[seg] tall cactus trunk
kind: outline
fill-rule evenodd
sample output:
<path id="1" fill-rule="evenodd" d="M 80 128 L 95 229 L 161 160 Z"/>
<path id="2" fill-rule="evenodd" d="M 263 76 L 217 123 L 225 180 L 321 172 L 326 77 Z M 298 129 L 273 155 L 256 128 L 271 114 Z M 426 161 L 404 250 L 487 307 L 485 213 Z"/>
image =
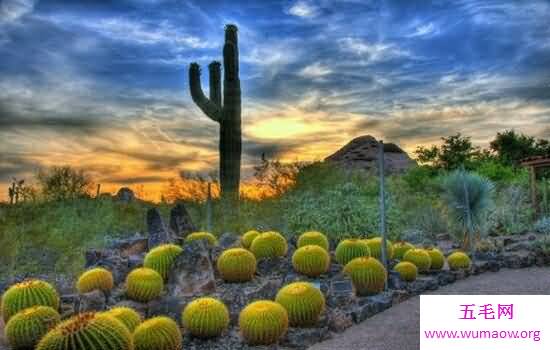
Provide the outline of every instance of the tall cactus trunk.
<path id="1" fill-rule="evenodd" d="M 209 66 L 209 98 L 203 93 L 200 78 L 200 66 L 196 63 L 191 63 L 189 70 L 189 81 L 191 97 L 197 106 L 211 119 L 220 124 L 219 156 L 219 170 L 222 202 L 228 204 L 227 209 L 235 209 L 239 196 L 240 173 L 242 145 L 241 126 L 241 95 L 239 73 L 239 62 L 237 29 L 236 25 L 227 25 L 225 29 L 225 42 L 223 50 L 224 77 L 223 84 L 223 100 L 222 102 L 221 71 L 221 63 L 214 61 Z"/>

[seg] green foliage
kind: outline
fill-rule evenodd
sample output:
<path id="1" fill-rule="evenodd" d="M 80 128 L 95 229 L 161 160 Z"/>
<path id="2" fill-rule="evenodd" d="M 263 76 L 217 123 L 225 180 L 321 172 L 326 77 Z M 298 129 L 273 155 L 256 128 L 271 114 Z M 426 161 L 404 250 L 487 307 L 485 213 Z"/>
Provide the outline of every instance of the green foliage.
<path id="1" fill-rule="evenodd" d="M 412 282 L 416 280 L 418 273 L 418 269 L 416 265 L 410 262 L 406 261 L 402 261 L 395 265 L 394 270 L 394 271 L 398 272 L 401 279 L 407 282 Z"/>
<path id="2" fill-rule="evenodd" d="M 450 170 L 458 169 L 463 165 L 468 168 L 469 166 L 480 154 L 479 148 L 473 146 L 469 137 L 462 136 L 459 132 L 457 134 L 447 137 L 443 137 L 441 138 L 443 142 L 441 146 L 431 146 L 429 149 L 422 146 L 418 147 L 415 152 L 418 161 L 423 164 L 429 164 L 439 169 Z"/>
<path id="3" fill-rule="evenodd" d="M 440 270 L 444 267 L 445 263 L 445 258 L 443 254 L 439 249 L 433 247 L 426 249 L 426 251 L 431 258 L 431 262 L 430 269 L 435 270 Z"/>
<path id="4" fill-rule="evenodd" d="M 306 245 L 296 250 L 292 257 L 292 263 L 296 272 L 303 274 L 309 277 L 317 277 L 327 272 L 330 266 L 330 256 L 328 252 L 320 246 L 314 245 Z"/>
<path id="5" fill-rule="evenodd" d="M 394 258 L 400 260 L 402 259 L 404 255 L 407 251 L 415 248 L 416 247 L 412 244 L 404 241 L 398 241 L 393 244 L 394 252 Z"/>
<path id="6" fill-rule="evenodd" d="M 256 267 L 257 263 L 256 258 L 250 251 L 242 248 L 233 248 L 224 251 L 219 257 L 217 261 L 217 269 L 222 279 L 227 282 L 246 282 L 252 280 L 256 271 Z"/>
<path id="7" fill-rule="evenodd" d="M 128 329 L 132 333 L 138 325 L 142 322 L 142 318 L 140 314 L 132 308 L 126 307 L 115 307 L 103 313 L 106 315 L 111 316 L 122 322 Z"/>
<path id="8" fill-rule="evenodd" d="M 181 332 L 176 322 L 170 318 L 162 316 L 158 316 L 144 321 L 137 327 L 133 333 L 133 337 L 135 350 L 182 350 L 182 337 Z"/>
<path id="9" fill-rule="evenodd" d="M 196 240 L 207 240 L 210 245 L 216 245 L 217 243 L 217 238 L 212 234 L 208 232 L 195 232 L 188 235 L 185 239 L 186 242 L 190 242 Z"/>
<path id="10" fill-rule="evenodd" d="M 246 233 L 242 235 L 241 239 L 241 243 L 244 248 L 248 249 L 251 245 L 253 240 L 260 235 L 260 232 L 259 232 L 255 230 L 250 230 L 246 232 Z"/>
<path id="11" fill-rule="evenodd" d="M 407 261 L 412 263 L 417 266 L 419 272 L 425 272 L 430 270 L 432 262 L 430 256 L 427 251 L 423 249 L 419 249 L 415 248 L 410 250 L 406 252 L 403 258 L 403 261 Z"/>
<path id="12" fill-rule="evenodd" d="M 58 293 L 52 285 L 44 281 L 35 279 L 30 279 L 11 286 L 2 296 L 1 303 L 1 311 L 4 321 L 6 322 L 14 315 L 20 311 L 33 306 L 49 306 L 56 310 L 59 308 L 60 300 Z"/>
<path id="13" fill-rule="evenodd" d="M 133 270 L 127 275 L 126 282 L 126 293 L 129 298 L 136 301 L 146 303 L 158 297 L 162 291 L 164 285 L 162 276 L 155 270 L 148 268 L 138 268 Z"/>
<path id="14" fill-rule="evenodd" d="M 496 137 L 490 144 L 491 150 L 496 153 L 497 158 L 504 164 L 515 166 L 519 165 L 520 160 L 530 156 L 541 155 L 545 155 L 550 154 L 550 144 L 548 140 L 540 139 L 537 140 L 533 137 L 528 136 L 521 133 L 517 133 L 513 130 L 508 130 L 501 133 L 497 133 Z"/>
<path id="15" fill-rule="evenodd" d="M 57 311 L 50 307 L 46 306 L 34 306 L 23 310 L 14 315 L 5 326 L 5 336 L 12 349 L 16 350 L 23 349 L 33 349 L 38 342 L 49 330 L 60 322 L 61 318 Z"/>
<path id="16" fill-rule="evenodd" d="M 278 257 L 285 256 L 288 248 L 286 239 L 279 233 L 274 231 L 269 231 L 261 234 L 256 238 L 254 239 L 250 248 L 251 252 L 255 255 L 257 259 Z"/>
<path id="17" fill-rule="evenodd" d="M 385 282 L 387 277 L 387 271 L 380 261 L 371 257 L 360 257 L 352 260 L 345 266 L 343 272 L 350 277 L 356 292 L 356 294 L 362 296 L 376 294 L 382 292 L 384 289 Z"/>
<path id="18" fill-rule="evenodd" d="M 38 173 L 36 177 L 39 184 L 42 195 L 48 200 L 55 201 L 61 201 L 80 198 L 87 196 L 91 183 L 89 176 L 85 174 L 83 170 L 74 169 L 69 166 L 54 166 L 47 169 L 41 169 Z"/>
<path id="19" fill-rule="evenodd" d="M 210 338 L 219 336 L 228 328 L 230 320 L 229 316 L 229 312 L 226 306 L 222 302 L 217 299 L 211 298 L 200 298 L 193 301 L 186 306 L 182 315 L 182 321 L 184 329 L 188 331 L 194 336 L 201 338 Z"/>
<path id="20" fill-rule="evenodd" d="M 312 284 L 305 282 L 296 282 L 285 286 L 279 290 L 276 296 L 275 301 L 283 306 L 287 310 L 290 325 L 296 327 L 307 327 L 316 325 L 321 314 L 325 308 L 325 298 L 319 289 L 315 288 Z"/>
<path id="21" fill-rule="evenodd" d="M 370 253 L 370 256 L 380 260 L 382 256 L 382 237 L 375 237 L 373 238 L 364 240 L 364 242 L 368 245 Z M 392 259 L 394 255 L 394 251 L 392 242 L 386 239 L 387 259 Z"/>
<path id="22" fill-rule="evenodd" d="M 303 247 L 309 245 L 316 245 L 328 251 L 329 251 L 329 242 L 326 236 L 320 232 L 316 231 L 308 231 L 300 235 L 297 241 L 297 248 Z"/>
<path id="23" fill-rule="evenodd" d="M 481 162 L 475 167 L 475 172 L 484 177 L 496 183 L 503 185 L 510 183 L 517 179 L 521 174 L 526 169 L 519 169 L 505 164 L 496 160 L 486 160 L 488 161 Z"/>
<path id="24" fill-rule="evenodd" d="M 453 220 L 460 225 L 463 231 L 473 233 L 471 230 L 479 230 L 486 219 L 486 215 L 492 204 L 492 197 L 494 185 L 491 181 L 481 176 L 474 173 L 462 171 L 454 171 L 445 177 L 444 182 L 445 194 L 444 198 L 450 214 Z M 472 227 L 468 227 L 468 221 L 467 210 L 469 210 Z M 466 201 L 465 189 L 467 192 L 468 201 Z"/>
<path id="25" fill-rule="evenodd" d="M 108 198 L 93 199 L 83 198 L 70 201 L 42 202 L 25 202 L 11 206 L 0 206 L 0 266 L 5 266 L 0 271 L 0 279 L 19 274 L 64 274 L 74 278 L 83 270 L 85 250 L 89 248 L 100 248 L 106 246 L 111 239 L 123 238 L 145 230 L 144 218 L 149 205 L 141 202 L 134 202 L 127 204 L 119 203 Z"/>
<path id="26" fill-rule="evenodd" d="M 124 324 L 113 317 L 108 315 L 92 313 L 82 313 L 62 322 L 44 336 L 37 345 L 36 350 L 101 350 L 105 349 L 114 350 L 130 350 L 134 349 L 131 334 Z"/>
<path id="27" fill-rule="evenodd" d="M 452 270 L 469 269 L 471 265 L 471 260 L 468 255 L 462 252 L 454 252 L 447 257 L 447 261 L 450 269 Z"/>
<path id="28" fill-rule="evenodd" d="M 289 319 L 287 311 L 281 304 L 267 300 L 261 300 L 250 303 L 242 310 L 239 316 L 239 326 L 241 335 L 248 344 L 253 345 L 270 345 L 275 343 L 288 331 Z"/>
<path id="29" fill-rule="evenodd" d="M 143 266 L 147 268 L 150 268 L 156 271 L 166 280 L 170 271 L 172 265 L 177 256 L 181 253 L 183 249 L 179 246 L 172 244 L 164 244 L 154 248 L 147 253 L 144 259 Z"/>
<path id="30" fill-rule="evenodd" d="M 370 256 L 370 250 L 367 244 L 364 240 L 356 239 L 345 239 L 340 242 L 336 248 L 335 253 L 335 259 L 339 264 L 344 265 L 356 258 L 361 257 L 366 257 Z"/>

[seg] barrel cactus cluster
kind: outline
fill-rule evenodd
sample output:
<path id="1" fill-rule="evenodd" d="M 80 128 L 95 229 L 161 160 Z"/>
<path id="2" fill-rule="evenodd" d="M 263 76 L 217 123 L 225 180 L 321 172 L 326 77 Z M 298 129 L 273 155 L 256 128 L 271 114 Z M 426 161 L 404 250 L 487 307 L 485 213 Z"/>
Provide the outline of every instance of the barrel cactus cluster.
<path id="1" fill-rule="evenodd" d="M 325 307 L 325 298 L 319 289 L 315 288 L 312 284 L 305 282 L 295 282 L 283 287 L 276 295 L 275 301 L 283 306 L 287 310 L 290 326 L 303 327 L 314 326 L 318 320 Z"/>
<path id="2" fill-rule="evenodd" d="M 228 328 L 230 321 L 229 312 L 224 303 L 217 299 L 216 298 L 202 298 L 196 299 L 186 306 L 182 314 L 182 321 L 184 329 L 188 331 L 194 336 L 201 338 L 210 338 L 219 336 Z"/>
<path id="3" fill-rule="evenodd" d="M 203 231 L 198 231 L 200 232 L 195 232 L 188 235 L 185 239 L 186 242 L 191 242 L 197 240 L 205 240 L 211 245 L 216 245 L 217 243 L 217 238 L 211 233 Z"/>
<path id="4" fill-rule="evenodd" d="M 330 266 L 330 254 L 324 249 L 317 245 L 306 245 L 296 250 L 292 257 L 292 262 L 294 269 L 299 273 L 311 277 L 317 277 L 327 272 Z"/>
<path id="5" fill-rule="evenodd" d="M 351 260 L 344 268 L 344 273 L 350 277 L 357 294 L 363 296 L 376 294 L 382 292 L 384 289 L 387 276 L 387 272 L 385 268 L 378 259 L 371 257 L 362 257 Z"/>
<path id="6" fill-rule="evenodd" d="M 370 253 L 370 256 L 380 260 L 382 257 L 382 238 L 380 237 L 375 237 L 373 238 L 364 240 L 364 242 L 368 245 Z M 386 240 L 386 246 L 387 256 L 386 254 L 387 259 L 392 259 L 393 257 L 394 252 L 392 242 L 388 240 Z"/>
<path id="7" fill-rule="evenodd" d="M 467 254 L 463 252 L 458 251 L 451 254 L 447 257 L 447 261 L 450 269 L 453 270 L 465 270 L 470 268 L 471 264 L 471 260 Z"/>
<path id="8" fill-rule="evenodd" d="M 394 256 L 393 256 L 395 259 L 402 260 L 405 253 L 410 250 L 415 248 L 416 247 L 412 244 L 408 242 L 403 241 L 394 242 L 392 246 L 394 251 Z"/>
<path id="9" fill-rule="evenodd" d="M 418 269 L 416 265 L 410 262 L 406 261 L 401 261 L 403 262 L 400 262 L 394 266 L 394 271 L 396 271 L 399 275 L 401 279 L 407 282 L 412 282 L 416 280 L 418 273 Z"/>
<path id="10" fill-rule="evenodd" d="M 182 349 L 182 334 L 176 322 L 171 318 L 163 316 L 159 316 L 146 320 L 136 327 L 133 333 L 134 350 L 178 350 Z"/>
<path id="11" fill-rule="evenodd" d="M 128 307 L 115 307 L 103 313 L 106 315 L 111 316 L 122 322 L 126 326 L 130 332 L 133 332 L 138 325 L 142 322 L 142 318 L 140 314 L 132 308 Z"/>
<path id="12" fill-rule="evenodd" d="M 244 248 L 249 249 L 251 245 L 253 240 L 260 235 L 260 232 L 256 230 L 249 230 L 241 236 L 241 243 Z"/>
<path id="13" fill-rule="evenodd" d="M 11 286 L 2 296 L 1 306 L 1 310 L 4 322 L 8 322 L 11 317 L 24 309 L 34 306 L 48 306 L 56 310 L 59 308 L 60 298 L 57 292 L 53 286 L 47 282 L 36 279 L 29 279 Z"/>
<path id="14" fill-rule="evenodd" d="M 126 279 L 126 294 L 131 299 L 140 302 L 148 302 L 158 297 L 162 292 L 164 284 L 162 276 L 156 271 L 152 269 L 143 267 L 135 269 L 129 273 Z"/>
<path id="15" fill-rule="evenodd" d="M 287 255 L 288 245 L 286 240 L 280 233 L 273 231 L 269 231 L 260 234 L 253 240 L 249 250 L 254 254 L 257 259 L 281 257 Z"/>
<path id="16" fill-rule="evenodd" d="M 426 250 L 422 249 L 415 248 L 410 250 L 406 252 L 403 258 L 403 262 L 404 261 L 410 262 L 417 266 L 419 272 L 424 272 L 429 271 L 432 263 L 430 256 Z"/>
<path id="17" fill-rule="evenodd" d="M 243 248 L 232 248 L 224 251 L 217 260 L 217 269 L 222 279 L 227 282 L 246 282 L 252 280 L 256 271 L 256 257 L 249 251 Z"/>
<path id="18" fill-rule="evenodd" d="M 24 309 L 11 317 L 5 326 L 5 335 L 8 342 L 14 350 L 25 349 L 33 349 L 41 338 L 52 328 L 56 326 L 61 320 L 59 313 L 49 306 L 35 306 Z"/>
<path id="19" fill-rule="evenodd" d="M 430 269 L 435 270 L 440 270 L 444 267 L 445 263 L 445 258 L 444 254 L 438 249 L 433 247 L 431 248 L 426 249 L 426 250 L 431 259 L 431 264 Z"/>
<path id="20" fill-rule="evenodd" d="M 308 231 L 300 235 L 297 241 L 297 249 L 309 245 L 315 245 L 320 247 L 329 252 L 329 242 L 327 237 L 323 233 L 316 231 Z"/>
<path id="21" fill-rule="evenodd" d="M 143 265 L 144 267 L 152 269 L 156 271 L 166 280 L 167 278 L 173 263 L 177 256 L 182 253 L 182 248 L 180 246 L 173 244 L 164 244 L 154 248 L 147 253 L 144 259 Z"/>
<path id="22" fill-rule="evenodd" d="M 251 345 L 270 345 L 275 343 L 287 332 L 289 324 L 288 312 L 282 305 L 276 302 L 268 300 L 259 300 L 248 305 L 240 312 L 239 319 L 239 328 L 241 335 L 246 342 Z"/>

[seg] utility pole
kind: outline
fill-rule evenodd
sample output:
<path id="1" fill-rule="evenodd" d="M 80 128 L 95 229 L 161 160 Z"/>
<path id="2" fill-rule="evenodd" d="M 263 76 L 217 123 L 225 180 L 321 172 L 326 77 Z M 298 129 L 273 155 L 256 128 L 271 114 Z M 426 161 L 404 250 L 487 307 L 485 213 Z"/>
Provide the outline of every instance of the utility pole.
<path id="1" fill-rule="evenodd" d="M 379 174 L 379 187 L 380 185 L 379 194 L 380 222 L 379 228 L 382 239 L 381 256 L 382 262 L 387 272 L 388 270 L 388 257 L 387 250 L 386 227 L 385 190 L 384 167 L 384 144 L 381 139 L 379 142 L 378 162 Z M 385 285 L 384 289 L 387 290 L 388 286 L 388 275 L 386 272 Z"/>

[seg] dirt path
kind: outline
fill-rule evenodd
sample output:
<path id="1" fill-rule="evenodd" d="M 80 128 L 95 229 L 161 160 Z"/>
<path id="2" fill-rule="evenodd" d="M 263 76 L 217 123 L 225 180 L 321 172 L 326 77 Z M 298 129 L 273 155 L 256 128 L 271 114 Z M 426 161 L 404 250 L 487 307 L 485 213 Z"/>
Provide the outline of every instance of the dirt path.
<path id="1" fill-rule="evenodd" d="M 309 348 L 311 350 L 332 350 L 336 349 L 355 350 L 419 350 L 419 297 L 414 297 L 379 314 L 358 325 L 352 327 L 332 339 Z M 496 273 L 485 273 L 481 275 L 470 277 L 439 289 L 430 294 L 550 294 L 550 268 L 531 268 L 518 270 L 502 270 Z"/>

